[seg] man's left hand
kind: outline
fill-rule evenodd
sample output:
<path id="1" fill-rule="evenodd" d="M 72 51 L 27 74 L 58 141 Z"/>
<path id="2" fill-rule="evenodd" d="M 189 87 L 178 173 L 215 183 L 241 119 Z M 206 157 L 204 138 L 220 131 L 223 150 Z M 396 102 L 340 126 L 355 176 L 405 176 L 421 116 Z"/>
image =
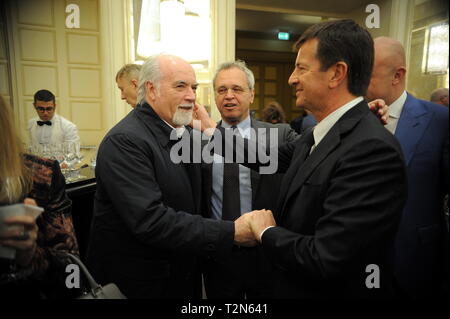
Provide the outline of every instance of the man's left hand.
<path id="1" fill-rule="evenodd" d="M 389 113 L 389 108 L 386 104 L 384 100 L 380 99 L 376 99 L 368 103 L 370 110 L 379 118 L 383 125 L 385 125 L 388 123 Z"/>
<path id="2" fill-rule="evenodd" d="M 193 120 L 190 126 L 207 134 L 210 133 L 212 134 L 217 125 L 215 121 L 211 119 L 204 106 L 200 105 L 201 104 L 196 103 L 194 107 L 193 114 Z M 196 123 L 193 121 L 197 121 Z M 199 124 L 201 125 L 196 125 Z"/>

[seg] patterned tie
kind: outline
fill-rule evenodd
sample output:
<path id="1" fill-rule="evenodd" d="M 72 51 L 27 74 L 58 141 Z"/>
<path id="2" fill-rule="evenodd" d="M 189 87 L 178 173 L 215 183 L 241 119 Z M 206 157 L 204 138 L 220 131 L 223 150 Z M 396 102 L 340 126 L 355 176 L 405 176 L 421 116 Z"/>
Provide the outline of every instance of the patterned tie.
<path id="1" fill-rule="evenodd" d="M 51 126 L 52 124 L 52 122 L 50 121 L 37 121 L 37 124 L 40 126 L 47 125 Z"/>
<path id="2" fill-rule="evenodd" d="M 222 214 L 222 219 L 234 221 L 235 219 L 239 218 L 241 214 L 240 209 L 240 195 L 239 168 L 239 164 L 235 163 L 224 163 L 223 186 Z M 233 132 L 239 134 L 236 126 L 232 126 Z"/>

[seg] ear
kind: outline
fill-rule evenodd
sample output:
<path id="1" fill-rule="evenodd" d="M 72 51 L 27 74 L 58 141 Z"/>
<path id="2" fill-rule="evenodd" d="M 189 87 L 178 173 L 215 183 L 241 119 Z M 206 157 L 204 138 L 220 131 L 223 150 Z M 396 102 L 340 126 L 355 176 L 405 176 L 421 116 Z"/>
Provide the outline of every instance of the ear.
<path id="1" fill-rule="evenodd" d="M 331 66 L 327 72 L 329 72 L 329 85 L 328 85 L 330 89 L 333 89 L 339 86 L 346 80 L 348 73 L 348 64 L 342 61 L 338 61 L 334 66 Z"/>
<path id="2" fill-rule="evenodd" d="M 146 96 L 148 96 L 149 97 L 151 101 L 154 101 L 156 99 L 157 93 L 157 89 L 153 83 L 149 81 L 148 80 L 145 84 L 145 88 Z"/>
<path id="3" fill-rule="evenodd" d="M 132 79 L 131 81 L 132 85 L 136 88 L 138 87 L 138 80 L 136 79 Z"/>
<path id="4" fill-rule="evenodd" d="M 255 92 L 253 87 L 253 89 L 251 91 L 251 95 L 250 104 L 253 103 L 254 99 Z"/>
<path id="5" fill-rule="evenodd" d="M 396 84 L 395 85 L 402 82 L 404 79 L 406 75 L 406 68 L 402 66 L 396 69 L 398 70 L 395 71 L 392 84 Z"/>

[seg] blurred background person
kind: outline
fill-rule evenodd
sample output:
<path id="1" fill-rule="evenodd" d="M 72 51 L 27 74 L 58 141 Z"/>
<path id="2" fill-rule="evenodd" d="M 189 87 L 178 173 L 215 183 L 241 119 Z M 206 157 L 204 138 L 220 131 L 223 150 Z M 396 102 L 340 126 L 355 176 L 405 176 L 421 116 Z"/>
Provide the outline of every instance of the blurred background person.
<path id="1" fill-rule="evenodd" d="M 36 92 L 34 96 L 34 106 L 38 116 L 28 121 L 28 126 L 29 136 L 31 144 L 61 144 L 65 142 L 79 142 L 80 140 L 76 125 L 58 114 L 56 114 L 56 110 L 55 95 L 49 91 L 44 89 Z"/>
<path id="2" fill-rule="evenodd" d="M 297 134 L 302 134 L 307 128 L 315 126 L 317 123 L 313 115 L 304 109 L 300 107 L 300 115 L 296 118 L 291 121 L 290 125 L 292 129 L 294 129 Z"/>
<path id="3" fill-rule="evenodd" d="M 438 88 L 432 92 L 430 97 L 430 101 L 436 104 L 440 104 L 448 107 L 449 105 L 449 89 L 447 88 Z"/>
<path id="4" fill-rule="evenodd" d="M 443 208 L 444 195 L 448 194 L 449 142 L 449 110 L 433 103 L 415 98 L 405 90 L 407 68 L 404 48 L 400 42 L 392 38 L 380 37 L 374 40 L 375 57 L 373 71 L 367 95 L 368 99 L 382 98 L 389 107 L 389 121 L 385 127 L 400 141 L 407 168 L 408 196 L 396 237 L 394 263 L 394 273 L 398 295 L 417 298 L 441 295 L 444 279 L 445 263 L 444 244 L 446 229 Z"/>
<path id="5" fill-rule="evenodd" d="M 137 103 L 137 90 L 139 82 L 139 76 L 141 68 L 141 65 L 135 64 L 126 64 L 117 72 L 116 77 L 116 81 L 117 85 L 121 92 L 121 99 L 126 101 L 130 106 L 134 108 Z"/>
<path id="6" fill-rule="evenodd" d="M 78 247 L 71 218 L 71 202 L 68 198 L 65 191 L 65 182 L 57 161 L 41 158 L 23 153 L 22 144 L 17 134 L 11 110 L 0 95 L 0 162 L 0 206 L 18 203 L 34 204 L 44 208 L 44 212 L 35 220 L 29 216 L 20 216 L 8 218 L 4 222 L 9 225 L 21 225 L 25 228 L 23 234 L 10 230 L 0 234 L 0 245 L 16 249 L 16 256 L 15 260 L 0 258 L 0 298 L 49 298 L 71 296 L 76 291 L 70 291 L 65 285 L 66 274 L 65 269 L 70 262 L 66 257 L 67 252 L 78 255 Z"/>
<path id="7" fill-rule="evenodd" d="M 261 121 L 273 124 L 286 123 L 286 117 L 284 111 L 282 107 L 279 103 L 275 101 L 272 101 L 263 109 L 262 114 Z"/>

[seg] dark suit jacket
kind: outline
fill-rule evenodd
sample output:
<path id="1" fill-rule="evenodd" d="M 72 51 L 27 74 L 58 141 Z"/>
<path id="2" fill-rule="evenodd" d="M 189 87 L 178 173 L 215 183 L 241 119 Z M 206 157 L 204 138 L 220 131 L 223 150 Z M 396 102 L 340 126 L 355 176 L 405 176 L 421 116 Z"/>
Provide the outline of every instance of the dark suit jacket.
<path id="1" fill-rule="evenodd" d="M 438 292 L 443 279 L 444 263 L 443 240 L 444 242 L 445 223 L 443 211 L 443 195 L 448 194 L 449 142 L 449 112 L 448 108 L 415 98 L 408 94 L 395 134 L 399 141 L 406 161 L 408 177 L 408 197 L 400 225 L 396 241 L 395 276 L 401 288 L 408 294 L 415 297 L 430 296 Z"/>
<path id="2" fill-rule="evenodd" d="M 120 122 L 106 135 L 99 148 L 96 170 L 97 188 L 93 221 L 90 238 L 88 261 L 95 278 L 104 284 L 111 282 L 115 282 L 127 297 L 144 298 L 180 297 L 185 298 L 198 297 L 194 287 L 200 283 L 198 275 L 197 256 L 206 256 L 210 255 L 220 258 L 231 251 L 234 235 L 234 224 L 230 222 L 205 219 L 200 216 L 201 194 L 201 167 L 197 164 L 174 164 L 170 157 L 170 147 L 174 144 L 169 139 L 171 129 L 159 117 L 148 104 L 139 106 Z"/>
<path id="3" fill-rule="evenodd" d="M 317 123 L 313 115 L 309 114 L 304 115 L 306 116 L 300 116 L 291 121 L 290 126 L 299 134 L 301 134 L 308 128 L 316 125 Z"/>
<path id="4" fill-rule="evenodd" d="M 253 170 L 251 172 L 252 202 L 252 209 L 256 210 L 265 208 L 266 209 L 274 210 L 276 207 L 277 198 L 283 175 L 281 174 L 263 175 L 257 174 L 259 173 Z M 295 140 L 299 136 L 290 127 L 288 124 L 272 124 L 252 119 L 251 122 L 251 127 L 258 132 L 258 129 L 263 129 L 262 136 L 265 140 L 266 146 L 275 145 L 275 142 L 271 143 L 269 129 L 272 128 L 276 128 L 278 132 L 278 137 L 277 141 L 278 145 Z M 211 202 L 212 186 L 212 164 L 202 164 L 203 189 L 205 213 L 208 218 L 212 216 Z M 259 137 L 257 133 L 255 137 Z"/>
<path id="5" fill-rule="evenodd" d="M 308 131 L 298 140 L 279 147 L 279 172 L 285 172 L 277 209 L 275 213 L 278 227 L 270 228 L 263 234 L 262 243 L 265 254 L 276 268 L 277 284 L 275 295 L 284 298 L 363 298 L 389 295 L 392 290 L 392 254 L 394 239 L 406 196 L 406 175 L 402 153 L 398 142 L 369 110 L 367 103 L 361 102 L 343 115 L 306 160 L 302 161 L 302 155 L 310 151 L 305 146 L 305 137 Z M 380 288 L 366 288 L 366 266 L 376 264 L 380 271 Z M 258 165 L 247 164 L 256 169 Z"/>

